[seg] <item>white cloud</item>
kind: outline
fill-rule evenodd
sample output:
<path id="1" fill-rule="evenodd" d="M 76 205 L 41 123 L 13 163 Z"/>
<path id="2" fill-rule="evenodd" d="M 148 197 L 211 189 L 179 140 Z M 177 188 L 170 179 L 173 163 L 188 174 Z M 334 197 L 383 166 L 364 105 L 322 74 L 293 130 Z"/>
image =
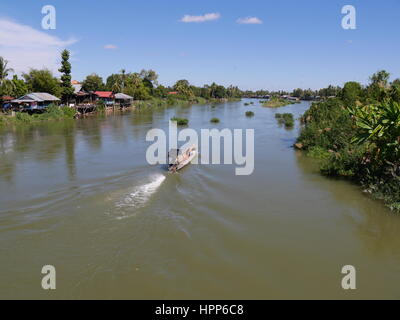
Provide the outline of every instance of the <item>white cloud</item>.
<path id="1" fill-rule="evenodd" d="M 9 61 L 9 67 L 13 68 L 17 73 L 26 72 L 31 68 L 41 68 L 45 67 L 55 72 L 59 69 L 60 52 L 64 49 L 77 41 L 76 39 L 63 40 L 57 37 L 52 35 L 48 32 L 37 30 L 29 26 L 18 23 L 4 18 L 0 18 L 0 55 Z"/>
<path id="2" fill-rule="evenodd" d="M 108 49 L 111 50 L 119 48 L 115 45 L 111 44 L 108 44 L 104 46 L 104 49 Z"/>
<path id="3" fill-rule="evenodd" d="M 198 16 L 185 15 L 180 21 L 186 23 L 199 23 L 209 21 L 217 20 L 222 16 L 218 13 L 209 13 L 207 14 L 206 14 Z"/>
<path id="4" fill-rule="evenodd" d="M 245 18 L 239 18 L 237 21 L 237 23 L 242 24 L 262 24 L 263 22 L 262 20 L 256 17 L 247 17 Z"/>

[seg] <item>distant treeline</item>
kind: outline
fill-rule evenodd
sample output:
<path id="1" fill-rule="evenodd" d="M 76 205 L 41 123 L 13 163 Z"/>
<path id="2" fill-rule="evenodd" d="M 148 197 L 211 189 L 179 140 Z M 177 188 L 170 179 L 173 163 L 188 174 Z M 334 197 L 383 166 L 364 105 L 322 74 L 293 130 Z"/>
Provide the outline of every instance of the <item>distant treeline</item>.
<path id="1" fill-rule="evenodd" d="M 86 76 L 82 82 L 82 89 L 86 91 L 106 91 L 121 92 L 130 95 L 136 100 L 149 100 L 155 98 L 165 98 L 172 96 L 177 99 L 189 101 L 199 98 L 208 100 L 213 99 L 233 99 L 254 96 L 265 96 L 269 95 L 276 96 L 288 95 L 305 100 L 312 100 L 318 98 L 322 99 L 338 95 L 342 89 L 338 87 L 332 86 L 318 90 L 304 89 L 295 89 L 293 92 L 260 90 L 256 91 L 242 91 L 238 87 L 233 85 L 226 87 L 216 83 L 207 84 L 201 87 L 191 85 L 187 79 L 178 80 L 173 86 L 165 86 L 158 83 L 158 74 L 153 70 L 142 70 L 139 72 L 127 72 L 124 68 L 117 73 L 112 74 L 105 79 L 95 73 Z M 19 97 L 29 92 L 46 92 L 61 98 L 63 102 L 68 101 L 74 91 L 71 82 L 71 73 L 72 67 L 69 60 L 70 54 L 68 50 L 64 50 L 61 54 L 61 63 L 59 71 L 61 74 L 60 78 L 55 77 L 51 71 L 47 69 L 32 69 L 25 73 L 23 73 L 21 79 L 17 75 L 9 76 L 15 71 L 9 67 L 9 62 L 0 56 L 0 97 L 4 96 Z"/>
<path id="2" fill-rule="evenodd" d="M 253 91 L 244 91 L 243 96 L 247 97 L 251 97 L 280 96 L 290 96 L 298 98 L 302 100 L 306 100 L 325 99 L 329 97 L 335 97 L 341 92 L 342 88 L 338 86 L 329 85 L 327 88 L 323 88 L 318 90 L 306 89 L 297 88 L 292 91 L 282 91 L 284 90 L 274 91 L 263 90 Z"/>

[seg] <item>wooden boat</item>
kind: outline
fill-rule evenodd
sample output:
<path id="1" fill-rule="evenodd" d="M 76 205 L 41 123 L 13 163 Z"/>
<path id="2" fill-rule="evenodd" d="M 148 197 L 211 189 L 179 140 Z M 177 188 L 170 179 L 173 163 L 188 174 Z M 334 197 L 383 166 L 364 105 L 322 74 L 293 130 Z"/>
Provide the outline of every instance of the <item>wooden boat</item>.
<path id="1" fill-rule="evenodd" d="M 174 173 L 178 171 L 189 164 L 194 158 L 197 154 L 197 149 L 195 146 L 191 146 L 185 150 L 175 149 L 171 150 L 168 155 L 169 157 L 169 164 L 168 169 L 169 171 Z"/>

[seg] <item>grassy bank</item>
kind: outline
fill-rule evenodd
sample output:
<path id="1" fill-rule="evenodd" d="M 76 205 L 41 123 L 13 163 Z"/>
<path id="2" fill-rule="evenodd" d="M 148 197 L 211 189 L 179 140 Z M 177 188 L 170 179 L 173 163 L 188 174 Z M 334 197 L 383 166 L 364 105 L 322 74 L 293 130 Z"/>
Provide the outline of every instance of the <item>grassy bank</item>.
<path id="1" fill-rule="evenodd" d="M 31 114 L 24 112 L 16 112 L 14 116 L 12 116 L 9 114 L 0 114 L 0 125 L 23 124 L 38 122 L 43 121 L 60 120 L 69 119 L 73 119 L 76 112 L 74 109 L 66 107 L 59 107 L 54 105 L 50 105 L 44 113 Z"/>

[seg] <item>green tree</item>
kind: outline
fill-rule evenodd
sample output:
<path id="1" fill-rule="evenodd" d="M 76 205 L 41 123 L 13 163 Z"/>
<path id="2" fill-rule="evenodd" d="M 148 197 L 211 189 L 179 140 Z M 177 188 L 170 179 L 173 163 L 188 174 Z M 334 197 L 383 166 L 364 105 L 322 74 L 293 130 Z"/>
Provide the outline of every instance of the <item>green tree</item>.
<path id="1" fill-rule="evenodd" d="M 158 83 L 157 81 L 158 77 L 158 74 L 153 70 L 143 70 L 145 69 L 141 70 L 140 74 L 139 74 L 141 79 L 143 80 L 145 85 L 150 88 L 154 88 Z"/>
<path id="2" fill-rule="evenodd" d="M 132 73 L 127 76 L 125 90 L 124 88 L 124 93 L 133 96 L 135 100 L 147 100 L 151 98 L 150 91 L 150 89 L 144 85 L 144 83 L 142 79 L 138 73 Z"/>
<path id="3" fill-rule="evenodd" d="M 302 98 L 303 96 L 303 90 L 300 88 L 298 88 L 294 90 L 292 94 L 293 98 L 294 97 Z"/>
<path id="4" fill-rule="evenodd" d="M 344 86 L 341 93 L 341 98 L 346 105 L 349 106 L 354 106 L 356 103 L 360 98 L 362 94 L 362 89 L 361 85 L 357 82 L 347 82 Z"/>
<path id="5" fill-rule="evenodd" d="M 62 101 L 67 102 L 67 104 L 74 91 L 74 90 L 71 84 L 71 65 L 69 61 L 70 55 L 69 51 L 67 50 L 63 50 L 61 54 L 62 61 L 61 62 L 61 67 L 58 71 L 62 73 L 61 80 L 61 91 Z"/>
<path id="6" fill-rule="evenodd" d="M 8 61 L 2 57 L 0 57 L 0 107 L 2 103 L 2 96 L 5 95 L 9 94 L 10 91 L 12 91 L 12 87 L 13 83 L 9 80 L 7 78 L 9 74 L 10 73 L 15 71 L 11 68 L 8 68 Z"/>
<path id="7" fill-rule="evenodd" d="M 390 96 L 394 101 L 395 101 L 400 103 L 400 79 L 396 79 L 396 81 L 395 79 L 391 85 Z"/>
<path id="8" fill-rule="evenodd" d="M 353 117 L 358 128 L 357 136 L 352 141 L 360 144 L 366 142 L 373 144 L 377 148 L 375 148 L 378 158 L 384 161 L 398 162 L 400 158 L 400 104 L 392 100 L 375 105 L 371 105 L 360 108 L 354 108 L 349 110 L 353 116 Z"/>
<path id="9" fill-rule="evenodd" d="M 153 95 L 156 97 L 161 98 L 166 98 L 168 94 L 168 89 L 162 85 L 158 85 L 153 91 Z"/>
<path id="10" fill-rule="evenodd" d="M 367 89 L 368 98 L 373 101 L 382 102 L 388 95 L 388 82 L 391 74 L 384 70 L 382 70 L 377 72 L 370 77 L 370 84 Z"/>
<path id="11" fill-rule="evenodd" d="M 106 89 L 115 93 L 122 92 L 125 85 L 124 84 L 122 78 L 120 74 L 113 74 L 109 76 L 106 81 Z"/>
<path id="12" fill-rule="evenodd" d="M 126 71 L 125 69 L 121 69 L 121 91 L 124 91 L 126 78 Z"/>
<path id="13" fill-rule="evenodd" d="M 182 79 L 184 80 L 179 80 L 175 83 L 174 88 L 178 93 L 186 98 L 192 98 L 194 95 L 191 88 L 190 89 L 190 84 L 188 80 Z"/>
<path id="14" fill-rule="evenodd" d="M 3 83 L 7 78 L 9 74 L 10 73 L 15 71 L 11 68 L 8 68 L 8 60 L 7 60 L 2 57 L 0 57 L 0 88 L 3 84 Z"/>
<path id="15" fill-rule="evenodd" d="M 382 70 L 373 74 L 370 78 L 370 80 L 372 84 L 376 84 L 382 87 L 387 87 L 388 81 L 390 77 L 390 73 L 384 70 Z"/>
<path id="16" fill-rule="evenodd" d="M 99 91 L 104 90 L 105 86 L 101 77 L 95 73 L 92 74 L 87 76 L 83 82 L 82 84 L 82 88 L 86 91 L 90 92 L 91 91 Z"/>
<path id="17" fill-rule="evenodd" d="M 13 84 L 13 90 L 11 96 L 15 97 L 19 97 L 24 95 L 28 93 L 28 88 L 24 80 L 22 79 L 18 79 L 18 75 L 14 75 L 12 80 Z"/>
<path id="18" fill-rule="evenodd" d="M 60 97 L 61 95 L 61 88 L 58 79 L 53 76 L 52 72 L 47 69 L 40 69 L 42 70 L 35 69 L 31 69 L 28 73 L 24 73 L 23 76 L 27 85 L 28 89 L 33 92 L 45 92 Z"/>

